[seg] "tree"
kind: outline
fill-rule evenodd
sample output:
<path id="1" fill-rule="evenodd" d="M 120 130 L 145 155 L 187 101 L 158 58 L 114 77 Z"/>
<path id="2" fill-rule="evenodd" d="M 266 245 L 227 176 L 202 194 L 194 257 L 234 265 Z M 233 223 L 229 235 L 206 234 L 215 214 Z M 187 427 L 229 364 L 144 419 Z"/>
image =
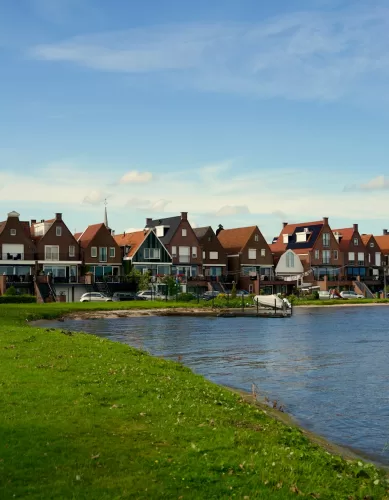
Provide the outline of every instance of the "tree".
<path id="1" fill-rule="evenodd" d="M 173 296 L 179 293 L 180 293 L 181 289 L 180 285 L 176 282 L 176 279 L 172 276 L 165 276 L 162 280 L 162 282 L 166 285 L 167 285 L 168 294 L 169 296 Z"/>
<path id="2" fill-rule="evenodd" d="M 150 287 L 150 272 L 144 273 L 136 269 L 132 269 L 128 274 L 127 277 L 129 278 L 130 282 L 135 283 L 138 290 L 140 291 L 144 290 L 148 290 Z"/>

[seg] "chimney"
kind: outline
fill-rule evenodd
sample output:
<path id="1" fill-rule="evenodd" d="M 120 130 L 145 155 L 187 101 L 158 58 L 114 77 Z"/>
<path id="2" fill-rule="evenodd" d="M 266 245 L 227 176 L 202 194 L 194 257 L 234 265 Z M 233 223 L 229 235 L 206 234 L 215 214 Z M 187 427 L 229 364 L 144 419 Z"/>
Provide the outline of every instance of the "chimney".
<path id="1" fill-rule="evenodd" d="M 353 228 L 355 232 L 358 232 L 358 224 L 353 224 Z"/>
<path id="2" fill-rule="evenodd" d="M 35 219 L 31 219 L 31 225 L 36 224 L 37 221 Z"/>
<path id="3" fill-rule="evenodd" d="M 55 215 L 55 219 L 58 221 L 62 221 L 62 213 L 56 213 Z"/>
<path id="4" fill-rule="evenodd" d="M 126 234 L 126 233 L 124 230 L 123 235 L 124 238 Z"/>
<path id="5" fill-rule="evenodd" d="M 383 230 L 383 235 L 388 235 L 388 230 L 386 229 Z"/>
<path id="6" fill-rule="evenodd" d="M 181 220 L 187 220 L 187 218 L 188 212 L 181 212 Z"/>
<path id="7" fill-rule="evenodd" d="M 323 217 L 323 223 L 326 225 L 328 225 L 328 217 Z"/>
<path id="8" fill-rule="evenodd" d="M 288 222 L 283 222 L 282 224 L 284 229 L 288 224 Z"/>
<path id="9" fill-rule="evenodd" d="M 152 222 L 152 218 L 146 218 L 146 227 L 150 226 Z"/>

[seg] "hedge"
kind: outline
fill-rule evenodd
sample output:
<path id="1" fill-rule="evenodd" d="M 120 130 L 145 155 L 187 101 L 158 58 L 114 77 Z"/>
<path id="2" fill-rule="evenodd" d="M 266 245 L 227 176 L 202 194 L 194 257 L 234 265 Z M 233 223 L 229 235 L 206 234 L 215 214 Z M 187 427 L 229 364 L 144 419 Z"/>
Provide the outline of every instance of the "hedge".
<path id="1" fill-rule="evenodd" d="M 36 303 L 36 298 L 35 296 L 27 295 L 20 295 L 12 296 L 14 295 L 9 296 L 3 295 L 4 296 L 0 296 L 0 304 L 4 304 L 29 303 Z"/>

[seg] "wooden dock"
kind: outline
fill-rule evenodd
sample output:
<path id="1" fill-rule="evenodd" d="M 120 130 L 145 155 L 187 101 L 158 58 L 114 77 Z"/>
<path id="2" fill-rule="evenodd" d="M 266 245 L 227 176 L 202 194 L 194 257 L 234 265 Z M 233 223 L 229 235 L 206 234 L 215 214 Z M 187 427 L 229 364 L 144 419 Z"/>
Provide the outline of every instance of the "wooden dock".
<path id="1" fill-rule="evenodd" d="M 242 317 L 281 318 L 288 318 L 292 316 L 293 309 L 285 309 L 285 310 L 265 308 L 260 308 L 252 307 L 254 308 L 234 309 L 229 309 L 221 311 L 217 314 L 217 317 L 227 318 Z"/>

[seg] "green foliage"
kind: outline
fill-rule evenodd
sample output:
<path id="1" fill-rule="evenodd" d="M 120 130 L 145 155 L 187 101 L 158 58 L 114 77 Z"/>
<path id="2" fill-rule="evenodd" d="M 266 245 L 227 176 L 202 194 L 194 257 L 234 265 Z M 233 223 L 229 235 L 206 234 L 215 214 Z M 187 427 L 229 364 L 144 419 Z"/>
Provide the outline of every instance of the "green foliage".
<path id="1" fill-rule="evenodd" d="M 231 292 L 231 298 L 234 299 L 236 298 L 236 294 L 237 290 L 236 288 L 236 284 L 234 281 L 233 284 Z"/>
<path id="2" fill-rule="evenodd" d="M 134 268 L 132 268 L 130 272 L 127 274 L 127 278 L 128 278 L 130 282 L 135 283 L 138 291 L 148 290 L 150 287 L 150 272 L 144 273 Z"/>
<path id="3" fill-rule="evenodd" d="M 18 295 L 16 288 L 13 285 L 9 287 L 4 294 L 6 296 L 14 296 Z"/>
<path id="4" fill-rule="evenodd" d="M 195 300 L 197 300 L 197 297 L 190 293 L 181 293 L 177 295 L 177 300 L 180 302 L 189 302 Z"/>
<path id="5" fill-rule="evenodd" d="M 19 304 L 36 303 L 36 298 L 35 296 L 27 295 L 2 295 L 4 296 L 0 296 L 0 304 Z"/>
<path id="6" fill-rule="evenodd" d="M 167 285 L 168 291 L 168 295 L 171 296 L 175 296 L 180 293 L 181 288 L 179 284 L 173 276 L 164 276 L 161 282 Z"/>
<path id="7" fill-rule="evenodd" d="M 66 311 L 117 308 L 124 305 L 117 303 L 93 307 L 82 304 L 7 305 L 0 308 L 0 498 L 107 500 L 119 498 L 182 498 L 186 499 L 251 498 L 291 499 L 296 497 L 331 499 L 356 498 L 385 499 L 387 487 L 384 473 L 363 462 L 347 461 L 326 451 L 313 443 L 297 428 L 273 419 L 273 409 L 248 404 L 246 397 L 207 381 L 184 366 L 185 357 L 178 363 L 152 357 L 139 350 L 96 336 L 26 325 L 25 320 L 32 311 L 37 318 L 58 316 Z M 153 307 L 152 303 L 140 304 L 136 307 Z"/>

